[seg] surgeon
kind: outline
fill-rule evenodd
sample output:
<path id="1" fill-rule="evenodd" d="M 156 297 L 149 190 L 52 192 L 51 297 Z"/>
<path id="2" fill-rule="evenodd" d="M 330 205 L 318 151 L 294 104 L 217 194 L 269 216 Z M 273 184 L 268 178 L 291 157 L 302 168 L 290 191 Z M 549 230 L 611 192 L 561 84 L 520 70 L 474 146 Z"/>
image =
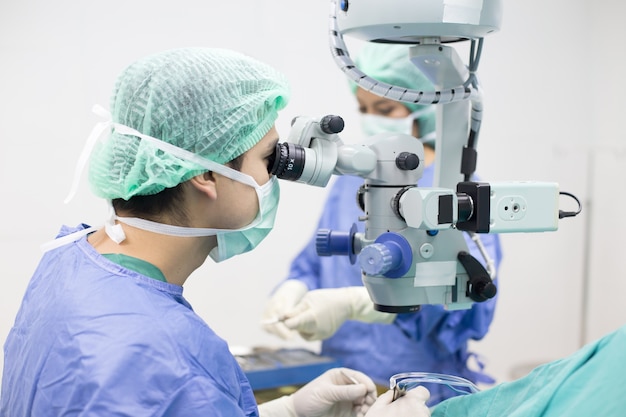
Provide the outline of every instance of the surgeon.
<path id="1" fill-rule="evenodd" d="M 623 392 L 626 385 L 626 362 L 623 357 L 626 350 L 626 325 L 613 332 L 588 344 L 568 357 L 545 364 L 536 368 L 526 376 L 517 380 L 500 384 L 490 389 L 469 395 L 452 398 L 441 403 L 433 409 L 432 417 L 564 417 L 586 417 L 590 416 L 623 417 L 626 409 L 626 397 Z"/>
<path id="2" fill-rule="evenodd" d="M 183 296 L 183 286 L 190 274 L 209 257 L 217 263 L 254 249 L 272 228 L 279 198 L 278 182 L 267 170 L 278 138 L 274 125 L 278 112 L 286 106 L 290 92 L 285 78 L 269 66 L 242 54 L 222 49 L 188 48 L 167 51 L 143 58 L 126 68 L 117 80 L 110 103 L 111 115 L 100 109 L 99 114 L 107 118 L 93 130 L 81 162 L 90 156 L 89 180 L 93 193 L 111 203 L 111 215 L 102 227 L 63 227 L 44 255 L 29 284 L 17 317 L 5 344 L 0 411 L 2 417 L 86 415 L 151 416 L 249 416 L 282 417 L 329 416 L 428 416 L 428 391 L 422 387 L 414 395 L 392 402 L 391 392 L 376 399 L 374 383 L 361 372 L 340 368 L 327 371 L 293 394 L 257 406 L 249 382 L 224 342 L 193 310 Z"/>
<path id="3" fill-rule="evenodd" d="M 362 280 L 359 264 L 352 265 L 346 256 L 319 257 L 316 251 L 316 236 L 314 235 L 293 261 L 286 280 L 273 292 L 264 310 L 263 329 L 287 340 L 298 332 L 305 340 L 322 340 L 321 354 L 338 359 L 346 366 L 366 373 L 379 385 L 386 386 L 391 376 L 397 373 L 412 371 L 441 373 L 463 377 L 475 383 L 493 383 L 492 379 L 483 372 L 481 362 L 476 355 L 468 351 L 468 340 L 480 340 L 487 333 L 494 314 L 496 298 L 476 304 L 469 310 L 449 311 L 438 305 L 424 305 L 419 312 L 406 314 L 391 314 L 375 311 Z M 435 152 L 435 114 L 433 106 L 422 106 L 398 102 L 375 95 L 352 84 L 361 115 L 362 129 L 365 136 L 385 132 L 412 134 L 424 144 L 425 168 L 418 185 L 427 187 L 433 184 Z M 435 88 L 408 58 L 408 46 L 368 43 L 362 48 L 356 60 L 357 67 L 370 76 L 385 83 L 416 90 L 431 91 Z M 355 221 L 360 232 L 364 232 L 364 223 L 356 221 L 363 213 L 356 203 L 356 194 L 364 179 L 354 176 L 338 176 L 330 190 L 317 229 L 348 230 Z M 478 243 L 465 234 L 472 255 L 495 272 L 501 260 L 500 241 L 498 235 L 481 235 Z M 441 385 L 428 386 L 431 394 L 431 405 L 457 393 Z M 484 245 L 487 259 L 480 252 L 478 244 Z"/>

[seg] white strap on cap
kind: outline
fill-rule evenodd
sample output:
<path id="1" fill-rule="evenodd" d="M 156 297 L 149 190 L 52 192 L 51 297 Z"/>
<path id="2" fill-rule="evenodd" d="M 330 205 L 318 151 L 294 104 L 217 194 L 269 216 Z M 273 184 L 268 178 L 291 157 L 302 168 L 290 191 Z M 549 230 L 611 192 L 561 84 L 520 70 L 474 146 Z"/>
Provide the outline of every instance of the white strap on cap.
<path id="1" fill-rule="evenodd" d="M 64 203 L 67 204 L 73 199 L 77 191 L 84 168 L 87 163 L 95 145 L 105 132 L 112 126 L 112 122 L 110 113 L 100 105 L 94 105 L 92 111 L 105 119 L 104 121 L 97 123 L 90 134 L 78 160 L 75 170 L 73 182 L 68 196 L 65 198 Z"/>
<path id="2" fill-rule="evenodd" d="M 119 133 L 138 137 L 149 142 L 158 148 L 168 153 L 181 159 L 193 162 L 202 167 L 255 188 L 259 187 L 252 177 L 248 175 L 233 169 L 200 156 L 196 154 L 156 138 L 144 134 L 130 127 L 117 123 L 113 123 L 109 112 L 100 105 L 94 105 L 92 111 L 106 120 L 99 122 L 93 129 L 88 138 L 85 146 L 79 158 L 75 171 L 74 179 L 69 193 L 64 202 L 68 204 L 76 194 L 84 168 L 87 163 L 96 143 L 111 126 Z"/>
<path id="3" fill-rule="evenodd" d="M 130 127 L 116 123 L 112 123 L 115 130 L 119 133 L 138 137 L 149 142 L 161 150 L 172 155 L 184 160 L 190 161 L 206 169 L 255 188 L 259 188 L 259 186 L 251 176 L 200 156 L 194 153 L 153 137 L 144 134 Z"/>

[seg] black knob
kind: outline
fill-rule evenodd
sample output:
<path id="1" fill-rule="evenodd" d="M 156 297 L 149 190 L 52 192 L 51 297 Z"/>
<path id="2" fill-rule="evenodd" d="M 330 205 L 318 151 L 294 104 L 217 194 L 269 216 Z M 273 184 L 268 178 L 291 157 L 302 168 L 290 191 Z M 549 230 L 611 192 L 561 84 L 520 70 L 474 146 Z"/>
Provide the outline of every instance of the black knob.
<path id="1" fill-rule="evenodd" d="M 457 257 L 467 272 L 469 278 L 467 291 L 466 295 L 475 302 L 482 302 L 494 297 L 497 293 L 497 289 L 483 265 L 468 252 L 460 251 Z"/>
<path id="2" fill-rule="evenodd" d="M 408 152 L 401 152 L 396 158 L 396 165 L 399 169 L 404 170 L 412 170 L 416 169 L 419 165 L 419 158 L 416 154 Z"/>
<path id="3" fill-rule="evenodd" d="M 400 200 L 403 194 L 409 190 L 410 189 L 416 187 L 414 186 L 406 186 L 398 191 L 394 197 L 391 202 L 391 206 L 393 211 L 397 217 L 405 221 L 405 219 L 400 210 Z"/>
<path id="4" fill-rule="evenodd" d="M 323 132 L 330 134 L 334 134 L 338 133 L 342 131 L 344 127 L 344 120 L 340 116 L 332 115 L 327 115 L 322 118 L 320 122 L 320 126 Z"/>
<path id="5" fill-rule="evenodd" d="M 497 289 L 491 280 L 487 277 L 479 277 L 474 279 L 470 278 L 469 285 L 469 298 L 477 302 L 482 302 L 494 297 L 497 293 Z"/>
<path id="6" fill-rule="evenodd" d="M 477 285 L 477 290 L 476 288 L 477 293 L 485 299 L 490 299 L 494 297 L 496 295 L 497 291 L 497 287 L 490 281 L 485 281 L 487 282 L 482 282 Z"/>

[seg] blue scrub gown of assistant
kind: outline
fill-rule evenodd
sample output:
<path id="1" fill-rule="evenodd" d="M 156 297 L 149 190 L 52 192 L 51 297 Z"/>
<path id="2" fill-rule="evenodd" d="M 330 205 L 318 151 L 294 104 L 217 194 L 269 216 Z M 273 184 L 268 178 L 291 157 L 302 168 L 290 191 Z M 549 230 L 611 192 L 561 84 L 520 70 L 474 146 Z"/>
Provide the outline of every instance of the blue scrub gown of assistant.
<path id="1" fill-rule="evenodd" d="M 594 342 L 590 343 L 569 357 L 542 365 L 521 379 L 501 384 L 495 387 L 475 394 L 453 398 L 441 403 L 433 410 L 432 417 L 587 417 L 591 416 L 604 417 L 623 417 L 626 413 L 626 325 L 616 331 Z"/>
<path id="2" fill-rule="evenodd" d="M 182 294 L 182 287 L 153 279 L 125 268 L 102 257 L 84 238 L 78 241 L 48 252 L 44 255 L 26 291 L 22 304 L 4 347 L 4 369 L 0 402 L 0 417 L 89 415 L 114 416 L 258 416 L 258 410 L 250 384 L 226 345 L 194 312 Z M 74 231 L 64 227 L 61 236 Z"/>
<path id="3" fill-rule="evenodd" d="M 388 386 L 390 377 L 396 373 L 413 371 L 420 372 L 433 372 L 460 376 L 475 382 L 493 382 L 480 368 L 469 369 L 467 363 L 470 355 L 466 347 L 469 339 L 481 339 L 487 332 L 493 317 L 496 297 L 486 302 L 474 304 L 470 310 L 448 311 L 437 305 L 425 305 L 418 313 L 399 314 L 392 325 L 363 323 L 358 321 L 346 321 L 333 336 L 322 342 L 321 354 L 340 360 L 344 366 L 364 372 L 380 385 Z M 316 254 L 315 234 L 291 264 L 288 279 L 297 279 L 306 284 L 309 290 L 363 285 L 360 268 L 351 264 L 346 256 L 321 257 Z M 356 202 L 357 191 L 363 182 L 363 178 L 351 176 L 339 176 L 331 187 L 317 229 L 331 229 L 339 231 L 348 231 L 354 222 L 360 231 L 364 232 L 364 223 L 356 220 L 363 214 Z M 481 239 L 497 268 L 502 257 L 498 235 L 482 234 Z M 431 391 L 430 405 L 456 394 L 451 389 L 439 385 L 427 386 Z M 418 185 L 428 187 L 433 183 L 434 168 L 432 164 L 424 170 Z M 472 255 L 482 262 L 483 259 L 474 242 L 466 235 L 468 246 Z"/>

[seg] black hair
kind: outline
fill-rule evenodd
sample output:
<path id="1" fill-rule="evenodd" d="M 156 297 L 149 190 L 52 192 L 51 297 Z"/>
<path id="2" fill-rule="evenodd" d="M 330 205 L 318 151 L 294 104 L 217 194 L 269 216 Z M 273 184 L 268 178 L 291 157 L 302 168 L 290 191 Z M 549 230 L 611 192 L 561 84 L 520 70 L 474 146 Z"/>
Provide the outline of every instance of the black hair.
<path id="1" fill-rule="evenodd" d="M 172 218 L 176 225 L 188 225 L 188 216 L 183 207 L 184 197 L 184 188 L 187 182 L 183 182 L 173 187 L 165 189 L 158 193 L 151 195 L 136 195 L 127 200 L 121 198 L 113 199 L 112 204 L 116 213 L 120 215 L 138 217 L 154 221 L 158 221 L 163 213 L 168 213 Z M 225 164 L 233 169 L 240 171 L 243 164 L 244 153 Z"/>

